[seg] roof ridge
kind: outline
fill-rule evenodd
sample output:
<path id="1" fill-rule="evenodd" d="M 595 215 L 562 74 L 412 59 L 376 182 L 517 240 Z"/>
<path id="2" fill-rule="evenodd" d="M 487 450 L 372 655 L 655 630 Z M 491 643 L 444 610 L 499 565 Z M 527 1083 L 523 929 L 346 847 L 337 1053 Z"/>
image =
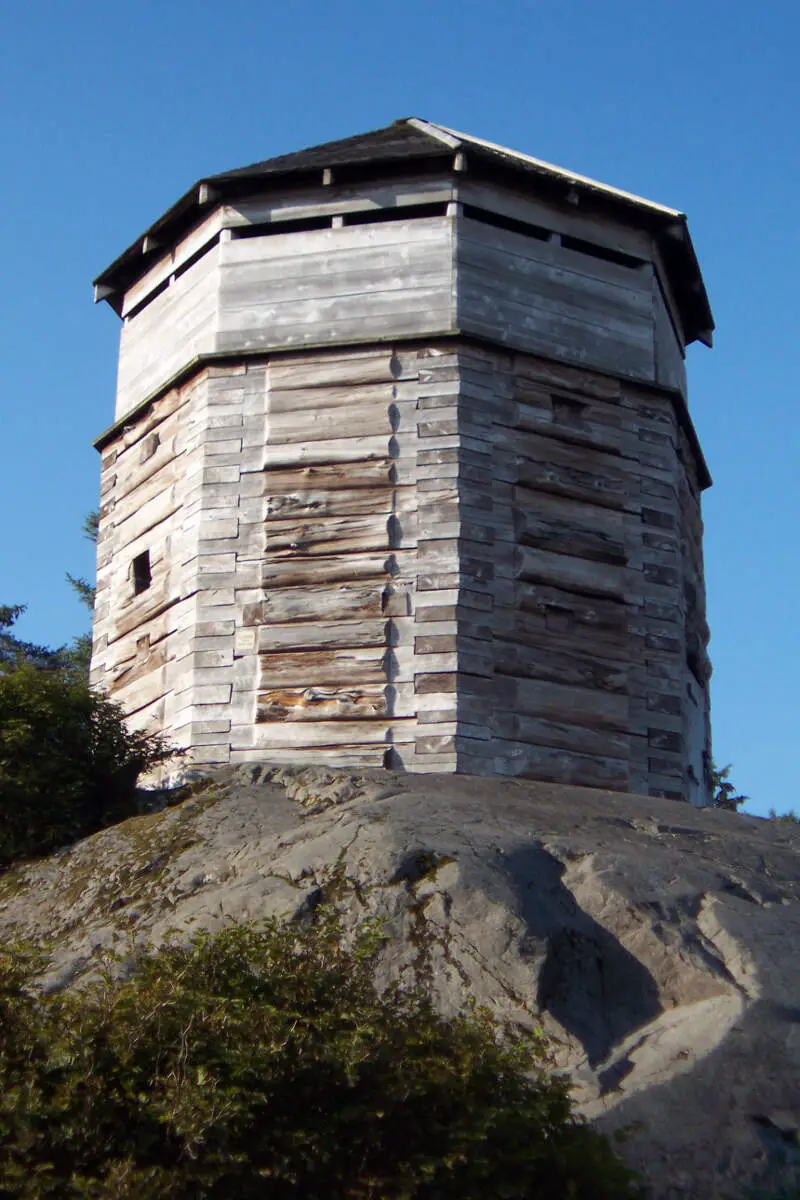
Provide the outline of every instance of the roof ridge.
<path id="1" fill-rule="evenodd" d="M 686 216 L 682 211 L 669 206 L 663 205 L 634 193 L 613 186 L 591 177 L 585 176 L 528 154 L 476 136 L 458 131 L 449 127 L 439 126 L 441 132 L 458 140 L 458 144 L 468 146 L 473 145 L 514 159 L 518 161 L 557 175 L 572 183 L 587 185 L 604 193 L 642 205 L 677 219 Z"/>
<path id="2" fill-rule="evenodd" d="M 420 134 L 442 149 L 456 146 L 454 137 L 439 127 L 419 118 L 412 117 L 399 119 L 387 125 L 342 138 L 333 139 L 260 160 L 207 177 L 208 182 L 234 179 L 281 168 L 292 169 L 294 163 L 302 164 L 321 156 L 340 153 L 344 147 L 346 152 L 367 144 L 374 144 L 376 154 L 380 152 L 380 143 L 391 140 L 391 133 L 399 134 L 404 139 L 412 139 Z"/>
<path id="3" fill-rule="evenodd" d="M 696 338 L 710 341 L 713 319 L 683 212 L 504 146 L 416 116 L 406 116 L 380 128 L 316 144 L 201 179 L 94 280 L 96 299 L 119 299 L 121 292 L 151 264 L 153 247 L 168 243 L 225 200 L 276 183 L 294 186 L 336 184 L 366 178 L 378 163 L 384 174 L 400 175 L 406 169 L 427 175 L 440 169 L 447 174 L 469 168 L 478 179 L 485 172 L 488 177 L 536 192 L 541 187 L 551 199 L 579 200 L 581 191 L 616 207 L 634 208 L 661 243 L 662 253 L 677 265 L 668 269 L 685 275 L 682 303 L 691 312 L 688 320 Z"/>
<path id="4" fill-rule="evenodd" d="M 424 133 L 454 150 L 459 149 L 463 143 L 463 135 L 458 135 L 445 127 L 418 117 L 411 117 L 395 123 L 400 124 L 405 123 Z"/>

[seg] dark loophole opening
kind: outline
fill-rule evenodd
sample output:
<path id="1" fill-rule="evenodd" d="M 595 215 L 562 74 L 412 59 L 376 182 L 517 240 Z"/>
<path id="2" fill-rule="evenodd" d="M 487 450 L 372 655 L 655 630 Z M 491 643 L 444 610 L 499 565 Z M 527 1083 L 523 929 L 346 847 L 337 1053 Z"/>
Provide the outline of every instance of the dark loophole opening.
<path id="1" fill-rule="evenodd" d="M 232 230 L 232 236 L 237 240 L 245 238 L 272 236 L 295 232 L 311 231 L 331 228 L 331 216 L 312 216 L 304 218 L 292 218 L 237 227 Z"/>
<path id="2" fill-rule="evenodd" d="M 152 579 L 149 551 L 145 551 L 133 558 L 132 567 L 132 577 L 134 594 L 137 595 L 145 591 L 150 587 Z"/>
<path id="3" fill-rule="evenodd" d="M 344 225 L 349 226 L 401 221 L 405 220 L 444 216 L 447 211 L 447 203 L 421 203 L 413 205 L 404 205 L 382 209 L 371 209 L 352 213 L 344 214 Z"/>
<path id="4" fill-rule="evenodd" d="M 482 223 L 546 242 L 551 239 L 551 231 L 540 226 L 467 204 L 463 204 L 463 211 L 464 216 Z"/>
<path id="5" fill-rule="evenodd" d="M 610 248 L 586 241 L 582 239 L 568 235 L 561 235 L 561 242 L 562 247 L 631 269 L 637 269 L 644 265 L 645 260 L 633 256 Z"/>

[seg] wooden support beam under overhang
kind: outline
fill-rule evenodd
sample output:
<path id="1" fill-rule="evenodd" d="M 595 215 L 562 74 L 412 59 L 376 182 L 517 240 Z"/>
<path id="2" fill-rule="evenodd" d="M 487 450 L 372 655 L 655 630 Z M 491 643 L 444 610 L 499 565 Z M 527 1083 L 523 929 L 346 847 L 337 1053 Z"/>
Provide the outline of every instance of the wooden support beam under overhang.
<path id="1" fill-rule="evenodd" d="M 93 299 L 95 304 L 109 299 L 117 290 L 108 284 L 96 283 L 93 286 Z"/>

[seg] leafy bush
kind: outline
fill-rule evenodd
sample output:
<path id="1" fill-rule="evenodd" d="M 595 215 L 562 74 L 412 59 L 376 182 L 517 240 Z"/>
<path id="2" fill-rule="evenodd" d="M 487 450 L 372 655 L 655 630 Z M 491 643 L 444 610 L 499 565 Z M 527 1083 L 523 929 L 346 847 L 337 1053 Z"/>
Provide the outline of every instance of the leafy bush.
<path id="1" fill-rule="evenodd" d="M 132 973 L 120 982 L 107 975 L 80 993 L 43 994 L 28 983 L 37 961 L 11 946 L 0 954 L 0 1195 L 35 1200 L 53 1197 L 267 1198 L 271 1200 L 524 1200 L 604 1200 L 643 1195 L 606 1140 L 571 1113 L 566 1084 L 543 1073 L 538 1043 L 519 1039 L 498 1045 L 488 1019 L 478 1014 L 442 1020 L 421 992 L 375 994 L 372 962 L 379 936 L 363 926 L 351 950 L 343 948 L 335 922 L 325 909 L 309 929 L 272 923 L 238 926 L 134 957 Z"/>
<path id="2" fill-rule="evenodd" d="M 135 812 L 134 791 L 138 774 L 171 756 L 166 743 L 162 737 L 127 731 L 120 708 L 82 682 L 58 671 L 49 671 L 26 662 L 0 671 L 0 867 L 19 857 L 43 854 Z"/>

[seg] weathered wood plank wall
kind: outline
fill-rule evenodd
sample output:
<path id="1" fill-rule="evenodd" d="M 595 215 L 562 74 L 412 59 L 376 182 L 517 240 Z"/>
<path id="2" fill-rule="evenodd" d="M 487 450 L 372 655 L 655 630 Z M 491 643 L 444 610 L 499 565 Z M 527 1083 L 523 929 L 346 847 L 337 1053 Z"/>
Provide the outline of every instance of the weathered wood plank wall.
<path id="1" fill-rule="evenodd" d="M 198 534 L 188 511 L 190 483 L 202 461 L 197 422 L 206 380 L 197 379 L 185 387 L 171 391 L 138 422 L 119 433 L 102 455 L 99 536 L 92 681 L 124 705 L 133 726 L 166 728 L 173 732 L 182 726 L 180 694 L 191 687 L 190 670 L 179 647 L 196 620 L 189 563 L 195 558 Z M 134 585 L 133 562 L 141 554 L 147 554 L 153 582 L 137 595 Z"/>
<path id="2" fill-rule="evenodd" d="M 153 298 L 140 311 L 125 317 L 121 332 L 117 387 L 116 418 L 120 418 L 165 384 L 196 357 L 213 351 L 218 318 L 219 248 L 215 246 L 188 270 Z"/>
<path id="3" fill-rule="evenodd" d="M 669 396 L 655 390 L 526 356 L 472 348 L 460 353 L 461 417 L 462 593 L 470 608 L 459 628 L 459 662 L 470 663 L 458 677 L 458 767 L 463 771 L 501 773 L 701 798 L 709 746 L 706 641 L 700 536 L 699 490 L 693 460 Z M 694 705 L 686 703 L 687 683 L 694 687 Z"/>
<path id="4" fill-rule="evenodd" d="M 105 454 L 94 678 L 124 704 L 137 724 L 155 721 L 192 749 L 193 762 L 319 761 L 519 775 L 700 798 L 708 748 L 708 680 L 698 481 L 693 457 L 667 393 L 528 356 L 461 343 L 271 357 L 268 362 L 205 370 L 192 386 L 171 391 Z M 129 564 L 146 548 L 151 556 L 152 586 L 134 596 Z"/>
<path id="5" fill-rule="evenodd" d="M 639 379 L 685 388 L 682 332 L 657 248 L 647 233 L 583 213 L 574 213 L 467 180 L 459 183 L 433 179 L 359 189 L 339 188 L 326 198 L 314 193 L 246 200 L 213 213 L 132 285 L 124 300 L 116 413 L 118 419 L 157 392 L 198 356 L 437 334 L 458 329 L 523 349 Z M 292 230 L 292 221 L 365 221 L 328 228 Z M 414 204 L 443 209 L 440 216 L 404 216 Z M 508 218 L 518 231 L 494 227 L 491 221 Z M 603 261 L 606 252 L 620 261 Z"/>
<path id="6" fill-rule="evenodd" d="M 685 395 L 683 333 L 656 246 L 644 230 L 466 180 L 393 183 L 242 200 L 212 213 L 132 286 L 125 299 L 117 412 L 121 419 L 105 445 L 93 679 L 122 702 L 135 724 L 166 728 L 197 762 L 316 761 L 511 774 L 703 799 L 708 750 L 708 675 L 698 461 L 669 388 Z M 396 206 L 397 219 L 347 225 L 346 213 L 364 214 Z M 137 592 L 132 563 L 146 551 L 152 578 Z M 403 206 L 446 202 L 448 215 L 407 215 Z M 275 230 L 283 223 L 323 217 L 335 227 Z"/>
<path id="7" fill-rule="evenodd" d="M 645 380 L 654 379 L 653 342 L 653 281 L 650 263 L 633 268 L 598 259 L 560 245 L 465 218 L 458 222 L 457 247 L 458 297 L 457 325 L 461 330 L 522 349 Z"/>
<path id="8" fill-rule="evenodd" d="M 430 634 L 430 621 L 456 597 L 459 581 L 457 489 L 458 453 L 456 357 L 447 349 L 424 345 L 306 356 L 272 356 L 268 362 L 205 369 L 190 388 L 174 389 L 114 440 L 105 455 L 99 602 L 95 630 L 94 681 L 122 703 L 135 723 L 155 722 L 192 750 L 192 762 L 300 760 L 402 765 L 412 769 L 455 769 L 455 623 Z M 130 564 L 145 549 L 151 557 L 152 584 L 136 596 Z M 149 438 L 161 438 L 149 472 L 144 472 L 140 449 Z M 163 605 L 174 617 L 163 626 Z"/>
<path id="9" fill-rule="evenodd" d="M 244 349 L 338 342 L 451 330 L 452 224 L 444 218 L 432 218 L 231 240 L 222 245 L 217 350 Z"/>
<path id="10" fill-rule="evenodd" d="M 118 419 L 148 398 L 198 355 L 377 339 L 447 331 L 455 328 L 452 295 L 453 224 L 446 217 L 234 238 L 220 242 L 127 320 L 122 328 L 116 414 Z"/>

